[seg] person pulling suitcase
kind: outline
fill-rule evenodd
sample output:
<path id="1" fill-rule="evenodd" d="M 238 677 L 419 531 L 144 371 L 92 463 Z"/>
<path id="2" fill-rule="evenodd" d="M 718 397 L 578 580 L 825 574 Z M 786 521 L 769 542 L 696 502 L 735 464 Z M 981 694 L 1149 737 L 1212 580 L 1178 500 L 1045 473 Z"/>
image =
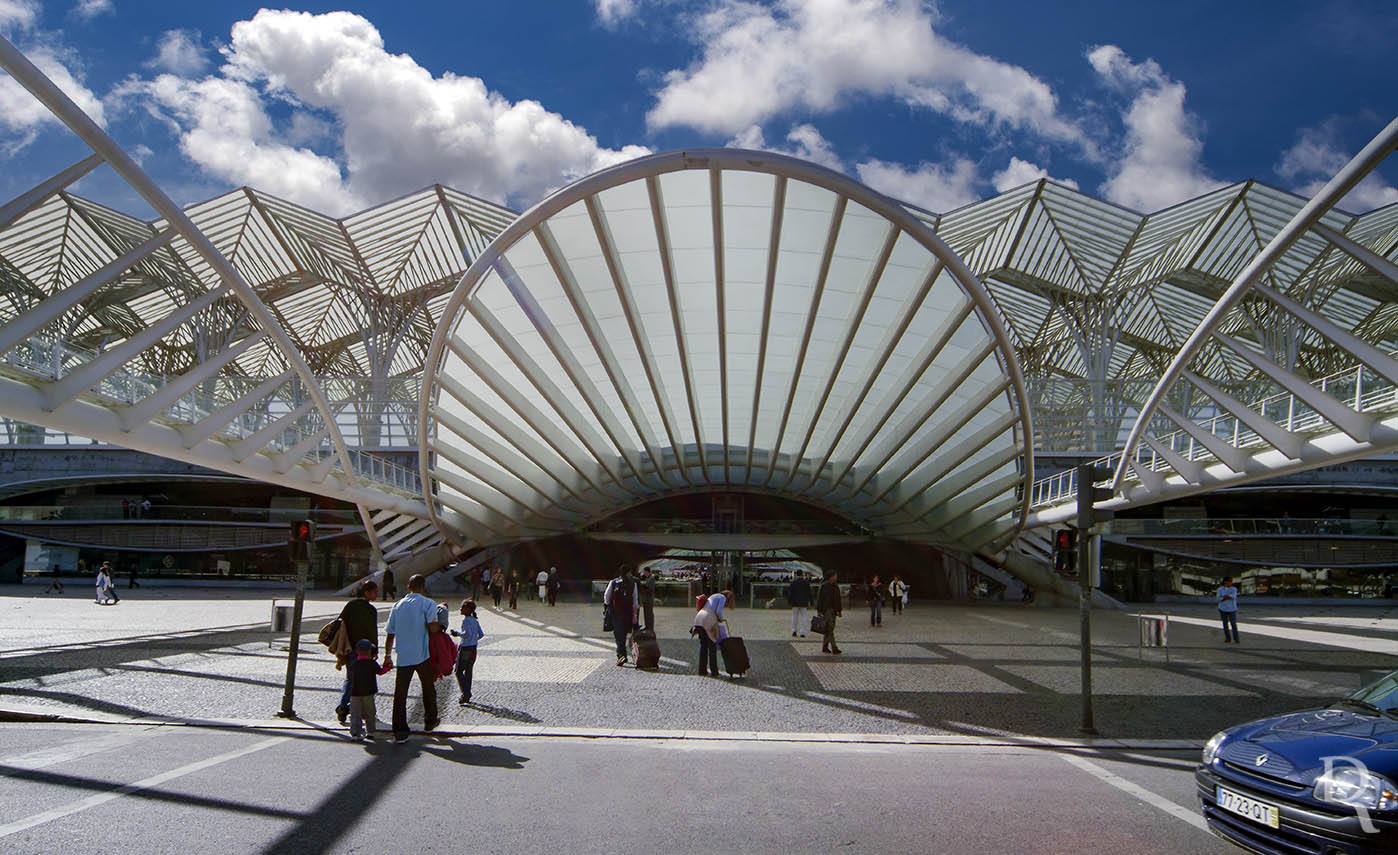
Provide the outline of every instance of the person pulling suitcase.
<path id="1" fill-rule="evenodd" d="M 728 636 L 723 615 L 724 607 L 732 595 L 732 591 L 726 590 L 707 597 L 697 612 L 691 628 L 691 634 L 697 636 L 699 643 L 699 652 L 698 673 L 702 676 L 719 676 L 718 661 L 718 649 L 723 637 Z"/>

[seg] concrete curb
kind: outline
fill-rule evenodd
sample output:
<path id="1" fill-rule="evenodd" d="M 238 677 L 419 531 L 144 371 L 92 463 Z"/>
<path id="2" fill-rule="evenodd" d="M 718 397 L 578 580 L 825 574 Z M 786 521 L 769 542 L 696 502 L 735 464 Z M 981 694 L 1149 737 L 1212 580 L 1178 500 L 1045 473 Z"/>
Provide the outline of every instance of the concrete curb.
<path id="1" fill-rule="evenodd" d="M 435 738 L 480 737 L 537 737 L 583 739 L 597 739 L 867 745 L 903 745 L 949 747 L 1013 747 L 1039 749 L 1200 750 L 1203 744 L 1202 740 L 1136 739 L 1125 737 L 1047 737 L 1023 735 L 987 736 L 968 736 L 952 734 L 911 734 L 731 731 L 519 725 L 480 725 L 465 727 L 440 727 L 430 733 L 414 731 L 413 736 Z M 339 722 L 295 719 L 235 720 L 158 718 L 108 718 L 22 708 L 0 708 L 0 722 L 190 727 L 211 729 L 312 731 L 348 736 Z"/>

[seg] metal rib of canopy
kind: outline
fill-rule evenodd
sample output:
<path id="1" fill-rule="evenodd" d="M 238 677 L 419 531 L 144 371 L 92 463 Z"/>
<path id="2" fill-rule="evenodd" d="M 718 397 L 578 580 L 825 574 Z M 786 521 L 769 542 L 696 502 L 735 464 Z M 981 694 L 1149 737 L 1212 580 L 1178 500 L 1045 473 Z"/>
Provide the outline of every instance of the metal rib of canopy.
<path id="1" fill-rule="evenodd" d="M 420 426 L 424 483 L 443 531 L 463 546 L 569 531 L 656 496 L 717 489 L 763 492 L 823 506 L 877 534 L 964 548 L 982 547 L 1014 537 L 1025 512 L 1024 486 L 1032 476 L 1031 435 L 1024 382 L 992 300 L 959 258 L 903 207 L 843 176 L 794 158 L 728 149 L 659 154 L 603 171 L 562 190 L 514 222 L 466 272 L 443 314 L 427 361 Z"/>
<path id="2" fill-rule="evenodd" d="M 241 273 L 197 225 L 162 192 L 129 155 L 9 42 L 0 38 L 0 65 L 93 151 L 91 155 L 0 208 L 7 313 L 0 318 L 0 413 L 10 418 L 349 501 L 359 508 L 374 543 L 370 509 L 392 509 L 396 514 L 426 515 L 416 488 L 382 468 L 367 470 L 346 446 L 335 413 L 295 343 Z M 70 184 L 104 163 L 165 219 L 151 224 L 111 215 L 102 208 L 69 200 L 54 201 Z"/>
<path id="3" fill-rule="evenodd" d="M 1105 454 L 1121 447 L 1155 382 L 1240 272 L 1308 202 L 1305 198 L 1253 181 L 1227 186 L 1155 213 L 1139 214 L 1044 180 L 942 215 L 918 212 L 982 279 L 1002 313 L 1029 382 L 1034 409 L 1036 451 Z M 1310 305 L 1362 341 L 1391 351 L 1398 346 L 1398 302 L 1391 287 L 1365 264 L 1328 262 L 1333 256 L 1324 240 L 1299 241 L 1266 275 L 1273 288 L 1307 292 Z M 1220 331 L 1265 350 L 1277 350 L 1297 372 L 1318 379 L 1352 366 L 1347 349 L 1296 326 L 1268 327 L 1272 319 L 1264 305 L 1228 315 L 1220 321 Z M 1268 385 L 1268 377 L 1228 348 L 1210 340 L 1195 355 L 1195 371 L 1238 400 L 1254 400 Z M 1398 204 L 1356 216 L 1333 207 L 1325 214 L 1324 225 L 1385 255 L 1394 248 L 1383 240 L 1398 219 Z M 1210 419 L 1209 403 L 1196 396 L 1191 418 Z"/>
<path id="4" fill-rule="evenodd" d="M 1110 466 L 1115 507 L 1135 506 L 1398 450 L 1398 357 L 1392 345 L 1378 346 L 1351 330 L 1354 319 L 1334 297 L 1336 281 L 1363 282 L 1370 293 L 1392 305 L 1398 292 L 1398 219 L 1370 218 L 1370 228 L 1341 231 L 1348 223 L 1333 211 L 1335 204 L 1398 148 L 1398 122 L 1396 118 L 1288 220 L 1245 266 L 1185 342 L 1146 399 L 1123 450 L 1099 461 Z M 1070 516 L 1076 486 L 1066 472 L 1034 485 L 1035 523 L 1052 523 Z M 1297 362 L 1300 342 L 1320 343 L 1344 356 L 1345 369 L 1316 378 Z M 1251 397 L 1231 394 L 1208 372 L 1216 353 L 1254 376 Z"/>

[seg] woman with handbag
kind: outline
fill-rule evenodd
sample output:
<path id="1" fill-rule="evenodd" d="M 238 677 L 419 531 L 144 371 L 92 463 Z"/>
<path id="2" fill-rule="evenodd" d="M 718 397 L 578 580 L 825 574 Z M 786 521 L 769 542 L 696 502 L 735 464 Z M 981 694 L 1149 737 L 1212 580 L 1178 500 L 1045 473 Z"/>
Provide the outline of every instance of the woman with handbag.
<path id="1" fill-rule="evenodd" d="M 373 603 L 379 596 L 379 584 L 370 578 L 360 586 L 355 595 L 343 608 L 338 618 L 345 633 L 348 651 L 354 651 L 359 641 L 368 639 L 377 649 L 378 637 L 378 612 Z M 345 724 L 349 712 L 351 685 L 347 671 L 335 713 L 341 724 Z M 344 657 L 337 656 L 337 670 L 350 662 L 355 654 L 351 653 Z"/>

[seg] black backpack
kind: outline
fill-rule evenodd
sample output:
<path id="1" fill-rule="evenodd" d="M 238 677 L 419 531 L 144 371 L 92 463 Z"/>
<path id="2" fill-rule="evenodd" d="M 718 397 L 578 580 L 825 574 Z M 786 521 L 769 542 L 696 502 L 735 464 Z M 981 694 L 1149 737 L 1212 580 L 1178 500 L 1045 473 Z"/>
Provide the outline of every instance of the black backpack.
<path id="1" fill-rule="evenodd" d="M 618 577 L 612 581 L 612 587 L 611 608 L 614 615 L 624 615 L 627 623 L 631 622 L 631 617 L 634 611 L 633 594 L 633 584 L 624 577 Z"/>

